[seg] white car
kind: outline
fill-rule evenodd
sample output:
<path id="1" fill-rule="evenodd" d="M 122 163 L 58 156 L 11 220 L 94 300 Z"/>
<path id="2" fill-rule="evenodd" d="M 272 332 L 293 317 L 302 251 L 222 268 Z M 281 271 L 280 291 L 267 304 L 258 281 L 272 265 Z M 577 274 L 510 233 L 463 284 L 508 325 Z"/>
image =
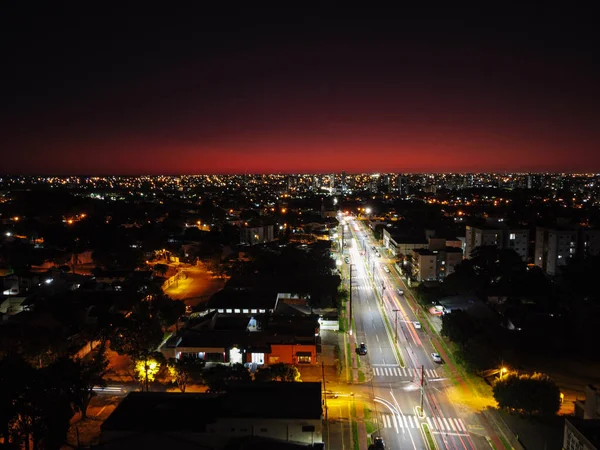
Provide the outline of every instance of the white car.
<path id="1" fill-rule="evenodd" d="M 416 322 L 413 322 L 415 329 L 421 329 L 422 327 L 420 322 L 418 321 L 414 321 Z"/>
<path id="2" fill-rule="evenodd" d="M 442 363 L 442 359 L 440 355 L 437 353 L 431 353 L 432 360 L 437 363 Z"/>
<path id="3" fill-rule="evenodd" d="M 383 266 L 383 268 L 386 273 L 390 273 L 390 269 L 386 266 Z"/>
<path id="4" fill-rule="evenodd" d="M 397 290 L 399 295 L 404 295 L 404 291 L 401 289 L 399 289 Z"/>

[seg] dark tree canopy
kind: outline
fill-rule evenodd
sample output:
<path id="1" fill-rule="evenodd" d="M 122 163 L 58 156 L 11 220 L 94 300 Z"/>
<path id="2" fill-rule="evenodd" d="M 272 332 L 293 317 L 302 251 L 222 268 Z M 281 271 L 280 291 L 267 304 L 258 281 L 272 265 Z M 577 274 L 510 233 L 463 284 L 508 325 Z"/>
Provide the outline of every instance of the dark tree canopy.
<path id="1" fill-rule="evenodd" d="M 532 375 L 520 375 L 516 373 L 511 373 L 494 382 L 493 391 L 494 397 L 501 408 L 514 410 L 531 415 L 553 416 L 560 410 L 560 391 L 557 385 L 546 374 L 535 373 Z"/>

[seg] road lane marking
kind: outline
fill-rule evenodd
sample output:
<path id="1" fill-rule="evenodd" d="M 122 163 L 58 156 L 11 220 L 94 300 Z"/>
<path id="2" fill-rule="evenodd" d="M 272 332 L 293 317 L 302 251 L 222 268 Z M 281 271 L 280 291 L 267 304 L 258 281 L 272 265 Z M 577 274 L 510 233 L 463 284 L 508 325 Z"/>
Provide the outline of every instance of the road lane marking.
<path id="1" fill-rule="evenodd" d="M 452 418 L 448 418 L 448 421 L 453 431 L 457 431 L 457 429 Z"/>
<path id="2" fill-rule="evenodd" d="M 445 417 L 442 417 L 443 422 L 447 430 L 450 430 L 450 426 L 449 426 L 448 422 Z"/>

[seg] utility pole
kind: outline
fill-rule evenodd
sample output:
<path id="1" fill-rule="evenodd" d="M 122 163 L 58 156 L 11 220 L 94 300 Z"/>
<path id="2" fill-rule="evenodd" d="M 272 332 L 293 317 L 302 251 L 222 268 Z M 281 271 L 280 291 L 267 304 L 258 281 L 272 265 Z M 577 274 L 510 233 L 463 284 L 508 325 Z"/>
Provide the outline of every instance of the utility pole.
<path id="1" fill-rule="evenodd" d="M 424 403 L 424 381 L 425 383 L 424 376 L 424 367 L 422 364 L 421 371 L 421 389 L 420 408 L 421 416 L 424 416 L 424 409 L 423 411 Z"/>
<path id="2" fill-rule="evenodd" d="M 397 309 L 392 310 L 395 312 L 395 341 L 397 344 L 398 340 L 398 312 L 401 310 Z"/>
<path id="3" fill-rule="evenodd" d="M 352 280 L 353 264 L 350 264 L 349 267 L 349 320 L 349 335 L 352 335 L 352 284 Z"/>

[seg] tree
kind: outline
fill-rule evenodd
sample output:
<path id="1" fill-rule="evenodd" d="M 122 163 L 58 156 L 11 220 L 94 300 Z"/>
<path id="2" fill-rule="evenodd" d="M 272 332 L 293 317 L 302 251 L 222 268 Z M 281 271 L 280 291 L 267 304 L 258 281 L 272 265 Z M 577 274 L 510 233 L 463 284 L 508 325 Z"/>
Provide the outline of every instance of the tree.
<path id="1" fill-rule="evenodd" d="M 30 382 L 33 378 L 35 370 L 25 359 L 20 356 L 14 354 L 10 354 L 0 360 L 0 436 L 4 438 L 4 442 L 9 442 L 12 435 L 11 431 L 18 417 L 19 413 L 18 405 Z"/>
<path id="2" fill-rule="evenodd" d="M 297 382 L 301 381 L 300 371 L 295 366 L 282 363 L 278 363 L 266 367 L 260 368 L 255 374 L 255 381 L 259 381 L 264 382 L 269 381 L 292 382 Z"/>
<path id="3" fill-rule="evenodd" d="M 111 336 L 110 341 L 111 348 L 121 355 L 128 355 L 135 358 L 154 352 L 162 341 L 163 333 L 159 321 L 154 318 L 137 315 L 133 315 L 128 318 L 123 319 L 123 321 L 115 327 Z"/>
<path id="4" fill-rule="evenodd" d="M 154 382 L 158 373 L 159 373 L 164 360 L 162 353 L 158 352 L 152 352 L 144 356 L 134 360 L 134 376 L 137 381 L 140 382 L 147 392 L 149 391 L 149 382 Z"/>
<path id="5" fill-rule="evenodd" d="M 154 318 L 141 315 L 133 315 L 124 320 L 114 331 L 111 338 L 111 347 L 120 354 L 130 356 L 133 360 L 136 368 L 139 368 L 139 363 L 142 363 L 144 379 L 144 383 L 147 391 L 149 390 L 149 383 L 151 376 L 151 369 L 152 361 L 156 360 L 156 351 L 163 338 L 163 333 L 159 321 Z"/>
<path id="6" fill-rule="evenodd" d="M 225 392 L 229 383 L 234 382 L 245 382 L 253 380 L 250 373 L 243 365 L 238 363 L 230 366 L 219 364 L 209 368 L 203 372 L 203 376 L 204 384 L 209 388 L 210 392 Z"/>
<path id="7" fill-rule="evenodd" d="M 560 391 L 558 387 L 550 377 L 544 374 L 536 373 L 532 375 L 520 375 L 516 373 L 510 373 L 499 379 L 493 384 L 493 394 L 500 407 L 504 409 L 515 410 L 527 414 L 538 414 L 544 416 L 553 416 L 560 410 Z"/>
<path id="8" fill-rule="evenodd" d="M 177 322 L 180 317 L 186 313 L 186 304 L 181 300 L 174 300 L 161 293 L 154 296 L 151 303 L 151 311 L 155 317 L 159 320 L 163 328 L 165 329 Z"/>
<path id="9" fill-rule="evenodd" d="M 173 359 L 173 358 L 169 360 L 168 367 L 171 375 L 174 379 L 176 384 L 180 391 L 184 393 L 186 390 L 187 386 L 190 376 L 190 364 L 187 360 L 183 359 Z"/>
<path id="10" fill-rule="evenodd" d="M 468 340 L 475 334 L 474 325 L 473 321 L 465 311 L 458 310 L 442 316 L 442 325 L 441 334 L 461 346 L 465 345 Z"/>
<path id="11" fill-rule="evenodd" d="M 11 355 L 0 361 L 0 376 L 2 380 L 0 387 L 0 417 L 2 421 L 2 428 L 1 432 L 5 442 L 19 448 L 24 445 L 28 449 L 31 442 L 34 450 L 39 448 L 50 449 L 59 449 L 65 443 L 73 412 L 66 389 L 69 385 L 60 376 L 54 363 L 44 369 L 36 369 L 28 364 L 22 357 Z"/>
<path id="12" fill-rule="evenodd" d="M 81 413 L 81 419 L 87 418 L 87 409 L 92 398 L 96 395 L 93 389 L 95 387 L 104 387 L 106 384 L 103 377 L 107 374 L 108 363 L 105 345 L 101 345 L 100 347 L 89 360 L 74 359 L 67 357 L 60 358 L 54 363 L 49 366 L 50 376 L 54 376 L 57 384 L 59 383 L 63 386 L 63 390 L 68 396 L 69 400 L 73 406 L 74 411 Z"/>

